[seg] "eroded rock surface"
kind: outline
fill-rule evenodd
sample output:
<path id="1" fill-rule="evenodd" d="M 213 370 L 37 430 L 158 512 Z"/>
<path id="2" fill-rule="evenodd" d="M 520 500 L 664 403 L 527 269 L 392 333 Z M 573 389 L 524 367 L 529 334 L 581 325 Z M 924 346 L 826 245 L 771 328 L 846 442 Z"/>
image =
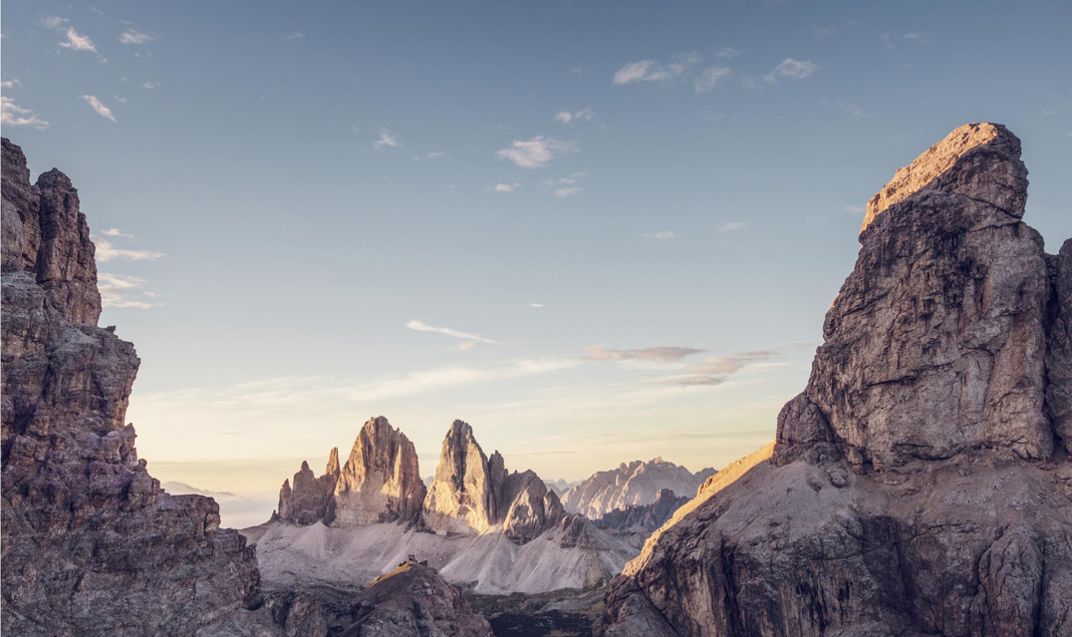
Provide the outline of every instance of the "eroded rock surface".
<path id="1" fill-rule="evenodd" d="M 412 442 L 399 430 L 391 426 L 387 419 L 381 416 L 367 420 L 359 432 L 346 463 L 339 467 L 338 448 L 332 449 L 323 475 L 317 477 L 305 461 L 293 478 L 293 484 L 288 480 L 282 485 L 275 517 L 285 522 L 303 525 L 319 522 L 338 526 L 375 524 L 381 522 L 418 523 L 427 488 L 420 477 L 418 459 Z"/>
<path id="2" fill-rule="evenodd" d="M 585 515 L 594 520 L 617 509 L 624 509 L 635 506 L 651 504 L 658 499 L 663 489 L 668 489 L 678 496 L 693 496 L 700 485 L 716 471 L 711 467 L 693 473 L 685 467 L 657 458 L 647 461 L 634 461 L 622 464 L 617 468 L 598 472 L 566 491 L 562 497 L 562 503 L 568 511 Z"/>
<path id="3" fill-rule="evenodd" d="M 390 572 L 376 578 L 357 598 L 355 605 L 355 621 L 342 635 L 347 637 L 493 637 L 488 621 L 475 611 L 462 593 L 443 579 L 432 566 L 409 559 Z"/>
<path id="4" fill-rule="evenodd" d="M 101 304 L 96 282 L 94 247 L 71 180 L 55 169 L 44 174 L 31 186 L 22 149 L 3 138 L 2 271 L 3 316 L 2 321 L 2 525 L 2 632 L 13 635 L 190 635 L 260 602 L 259 579 L 254 553 L 237 531 L 219 528 L 218 505 L 210 498 L 196 495 L 172 496 L 162 491 L 135 452 L 135 430 L 123 420 L 139 361 L 131 344 L 115 337 L 114 328 L 97 327 Z"/>
<path id="5" fill-rule="evenodd" d="M 1021 221 L 1028 187 L 1018 139 L 1001 126 L 985 123 L 962 126 L 906 167 L 870 202 L 858 262 L 829 310 L 807 389 L 788 403 L 779 416 L 777 443 L 719 472 L 657 532 L 611 586 L 597 632 L 604 635 L 796 635 L 883 636 L 927 634 L 1057 636 L 1072 632 L 1072 462 L 1056 440 L 1067 444 L 1069 392 L 1069 243 L 1057 257 L 1045 255 L 1039 234 Z"/>

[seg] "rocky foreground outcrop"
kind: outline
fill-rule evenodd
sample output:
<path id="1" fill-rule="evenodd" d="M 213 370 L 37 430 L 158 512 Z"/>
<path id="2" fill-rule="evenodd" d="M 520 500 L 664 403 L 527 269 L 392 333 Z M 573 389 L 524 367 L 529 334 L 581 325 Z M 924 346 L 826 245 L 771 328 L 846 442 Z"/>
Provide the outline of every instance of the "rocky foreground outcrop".
<path id="1" fill-rule="evenodd" d="M 668 489 L 678 496 L 693 496 L 700 485 L 716 471 L 711 467 L 693 473 L 683 466 L 657 458 L 647 461 L 638 460 L 621 464 L 615 469 L 597 472 L 583 481 L 569 488 L 562 496 L 562 503 L 568 511 L 582 514 L 594 520 L 617 509 L 626 509 L 630 507 L 650 504 L 656 501 L 663 489 Z"/>
<path id="2" fill-rule="evenodd" d="M 1072 463 L 1069 459 L 1070 351 L 1072 240 L 1055 256 L 1045 254 L 1040 234 L 1022 222 L 1028 184 L 1017 138 L 998 124 L 963 125 L 902 170 L 869 202 L 857 264 L 828 312 L 808 386 L 779 414 L 777 442 L 709 479 L 695 499 L 680 509 L 611 585 L 597 632 L 604 635 L 789 635 L 890 636 L 934 634 L 1047 636 L 1072 635 Z"/>
<path id="3" fill-rule="evenodd" d="M 463 594 L 444 580 L 433 567 L 409 558 L 393 570 L 376 578 L 357 598 L 354 611 L 355 622 L 343 633 L 343 637 L 493 637 L 488 621 L 475 611 Z"/>
<path id="4" fill-rule="evenodd" d="M 63 173 L 51 169 L 31 185 L 22 149 L 3 138 L 2 269 L 2 599 L 2 631 L 12 635 L 190 635 L 232 613 L 260 604 L 259 579 L 254 553 L 238 532 L 219 528 L 218 506 L 212 499 L 196 495 L 172 496 L 162 491 L 135 452 L 135 429 L 123 421 L 139 361 L 131 344 L 115 337 L 114 328 L 97 327 L 102 302 L 97 288 L 94 248 L 75 188 Z"/>

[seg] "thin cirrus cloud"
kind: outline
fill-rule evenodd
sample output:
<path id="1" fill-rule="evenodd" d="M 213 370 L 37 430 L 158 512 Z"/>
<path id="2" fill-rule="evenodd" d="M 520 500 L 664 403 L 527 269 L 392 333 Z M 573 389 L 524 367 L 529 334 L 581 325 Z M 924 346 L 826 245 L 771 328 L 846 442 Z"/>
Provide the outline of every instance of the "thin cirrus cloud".
<path id="1" fill-rule="evenodd" d="M 646 82 L 667 82 L 681 76 L 693 66 L 700 62 L 701 58 L 697 53 L 688 53 L 674 57 L 671 62 L 665 64 L 657 60 L 647 59 L 635 62 L 628 62 L 616 71 L 612 79 L 614 85 L 623 85 Z"/>
<path id="2" fill-rule="evenodd" d="M 660 240 L 662 241 L 671 240 L 677 238 L 679 235 L 672 231 L 661 231 L 653 233 L 641 234 L 640 237 L 648 239 Z"/>
<path id="3" fill-rule="evenodd" d="M 723 384 L 733 375 L 749 366 L 764 362 L 776 356 L 777 352 L 765 350 L 758 350 L 731 354 L 724 356 L 708 356 L 701 362 L 695 365 L 688 366 L 683 373 L 666 378 L 664 382 L 668 384 L 684 386 L 711 386 Z"/>
<path id="4" fill-rule="evenodd" d="M 592 360 L 628 361 L 630 360 L 666 363 L 679 361 L 687 357 L 704 352 L 704 350 L 690 347 L 668 346 L 661 346 L 636 349 L 609 349 L 602 345 L 595 345 L 585 349 L 585 358 Z"/>
<path id="5" fill-rule="evenodd" d="M 386 128 L 381 128 L 380 131 L 378 140 L 373 145 L 374 150 L 381 150 L 385 148 L 399 148 L 401 145 L 396 136 L 390 132 L 390 130 Z"/>
<path id="6" fill-rule="evenodd" d="M 0 96 L 0 123 L 6 126 L 25 126 L 41 130 L 49 128 L 49 122 L 41 118 L 30 109 L 19 105 L 10 98 L 6 96 Z"/>
<path id="7" fill-rule="evenodd" d="M 732 72 L 730 67 L 722 66 L 715 66 L 704 70 L 697 75 L 693 82 L 694 86 L 694 91 L 698 94 L 709 92 L 714 90 L 722 79 L 729 76 Z"/>
<path id="8" fill-rule="evenodd" d="M 723 234 L 727 234 L 739 231 L 747 227 L 747 223 L 736 221 L 724 222 L 718 226 L 718 231 Z"/>
<path id="9" fill-rule="evenodd" d="M 554 121 L 567 125 L 575 122 L 592 122 L 595 118 L 595 113 L 590 107 L 576 111 L 572 111 L 565 109 L 559 111 L 555 116 Z"/>
<path id="10" fill-rule="evenodd" d="M 56 16 L 49 16 L 43 19 L 44 25 L 49 29 L 63 33 L 66 39 L 57 44 L 62 48 L 78 51 L 97 53 L 97 50 L 95 45 L 89 37 L 79 33 L 70 23 L 67 19 Z"/>
<path id="11" fill-rule="evenodd" d="M 141 45 L 153 41 L 157 39 L 155 35 L 150 34 L 138 31 L 134 29 L 127 29 L 118 36 L 118 41 L 123 44 L 128 45 Z"/>
<path id="12" fill-rule="evenodd" d="M 556 198 L 562 199 L 571 197 L 576 195 L 583 191 L 580 181 L 584 178 L 586 173 L 582 172 L 576 172 L 569 176 L 554 180 L 543 181 L 544 185 L 551 189 L 551 195 Z"/>
<path id="13" fill-rule="evenodd" d="M 159 297 L 156 293 L 146 289 L 148 281 L 140 277 L 100 272 L 97 277 L 98 285 L 103 307 L 146 310 L 160 306 L 153 299 Z"/>
<path id="14" fill-rule="evenodd" d="M 786 58 L 767 74 L 764 78 L 767 83 L 772 84 L 776 83 L 782 80 L 789 80 L 798 81 L 806 78 L 814 74 L 818 67 L 814 62 L 806 60 L 800 60 L 793 58 Z"/>
<path id="15" fill-rule="evenodd" d="M 487 189 L 491 191 L 501 193 L 512 193 L 523 185 L 519 182 L 515 182 L 513 183 L 497 183 L 493 186 Z"/>
<path id="16" fill-rule="evenodd" d="M 94 95 L 82 95 L 81 98 L 100 116 L 113 122 L 113 123 L 117 121 L 111 109 L 104 104 Z"/>
<path id="17" fill-rule="evenodd" d="M 471 344 L 462 348 L 467 349 L 476 343 L 495 344 L 500 344 L 499 341 L 481 336 L 476 334 L 454 329 L 449 327 L 434 326 L 419 320 L 413 319 L 404 324 L 407 328 L 415 331 L 442 334 Z"/>
<path id="18" fill-rule="evenodd" d="M 134 239 L 135 237 L 133 234 L 127 233 L 116 227 L 104 229 L 100 234 L 103 236 L 121 238 L 130 239 Z"/>
<path id="19" fill-rule="evenodd" d="M 565 153 L 578 152 L 580 147 L 574 142 L 546 138 L 542 136 L 537 136 L 526 140 L 514 140 L 509 148 L 499 150 L 495 153 L 501 159 L 506 159 L 523 168 L 538 168 L 548 165 L 555 157 Z"/>
<path id="20" fill-rule="evenodd" d="M 111 241 L 98 238 L 96 242 L 96 257 L 99 262 L 107 262 L 123 260 L 134 261 L 142 261 L 157 260 L 165 256 L 164 253 L 155 251 L 117 248 Z M 119 235 L 108 235 L 111 236 L 121 236 Z"/>

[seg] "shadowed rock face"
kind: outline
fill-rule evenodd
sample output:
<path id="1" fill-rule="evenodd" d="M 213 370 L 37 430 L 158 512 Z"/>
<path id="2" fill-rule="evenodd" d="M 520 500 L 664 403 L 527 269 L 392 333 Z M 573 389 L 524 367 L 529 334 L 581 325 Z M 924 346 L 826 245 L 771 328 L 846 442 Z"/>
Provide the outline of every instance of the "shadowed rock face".
<path id="1" fill-rule="evenodd" d="M 463 594 L 444 580 L 434 569 L 422 563 L 407 561 L 394 570 L 377 578 L 359 595 L 354 605 L 356 621 L 343 633 L 343 637 L 422 637 L 427 636 L 456 637 L 492 637 L 493 633 L 487 621 L 473 609 Z"/>
<path id="2" fill-rule="evenodd" d="M 56 170 L 48 171 L 32 186 L 21 149 L 3 138 L 2 271 L 3 316 L 2 371 L 2 509 L 3 633 L 14 635 L 187 635 L 259 601 L 259 577 L 253 550 L 236 531 L 219 529 L 218 507 L 212 499 L 197 495 L 171 496 L 161 490 L 135 452 L 135 430 L 123 420 L 139 361 L 132 345 L 96 325 L 100 310 L 93 246 L 77 194 L 68 178 Z"/>
<path id="3" fill-rule="evenodd" d="M 827 315 L 807 389 L 784 407 L 778 419 L 777 443 L 718 473 L 647 542 L 642 552 L 611 585 L 597 632 L 604 635 L 1053 635 L 1072 634 L 1072 466 L 1067 453 L 1070 405 L 1070 241 L 1057 257 L 1044 254 L 1040 235 L 1022 222 L 1027 183 L 1018 139 L 1001 126 L 985 123 L 962 126 L 899 172 L 871 201 L 860 239 L 860 257 Z"/>

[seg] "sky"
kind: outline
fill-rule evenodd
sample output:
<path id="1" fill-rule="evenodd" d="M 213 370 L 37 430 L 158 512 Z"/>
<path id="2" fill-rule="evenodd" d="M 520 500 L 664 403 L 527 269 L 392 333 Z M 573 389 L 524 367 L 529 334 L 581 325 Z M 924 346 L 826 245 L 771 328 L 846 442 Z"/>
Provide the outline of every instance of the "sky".
<path id="1" fill-rule="evenodd" d="M 894 172 L 960 123 L 997 120 L 1022 138 L 1031 184 L 1025 220 L 1041 232 L 1051 253 L 1072 233 L 1066 190 L 1072 167 L 1072 6 L 1065 2 L 888 3 L 551 1 L 547 2 L 66 2 L 6 0 L 2 8 L 3 134 L 23 147 L 34 175 L 56 165 L 73 178 L 96 242 L 105 324 L 135 344 L 142 362 L 128 414 L 154 477 L 237 494 L 243 505 L 223 504 L 223 523 L 241 526 L 268 518 L 281 484 L 306 459 L 320 471 L 334 445 L 346 455 L 362 422 L 381 413 L 416 443 L 423 475 L 432 475 L 443 437 L 455 417 L 470 422 L 485 451 L 501 450 L 511 469 L 534 469 L 545 478 L 575 480 L 622 462 L 659 456 L 690 468 L 720 467 L 772 439 L 778 411 L 806 382 L 825 312 L 854 263 L 864 205 Z"/>

